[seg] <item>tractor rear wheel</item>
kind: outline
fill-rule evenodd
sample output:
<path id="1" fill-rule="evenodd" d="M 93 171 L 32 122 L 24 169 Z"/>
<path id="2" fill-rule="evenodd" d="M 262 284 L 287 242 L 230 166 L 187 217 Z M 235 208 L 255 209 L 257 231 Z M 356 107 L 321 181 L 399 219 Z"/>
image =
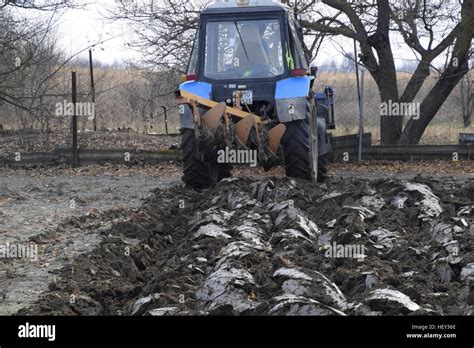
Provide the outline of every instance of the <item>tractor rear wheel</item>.
<path id="1" fill-rule="evenodd" d="M 311 179 L 311 169 L 309 135 L 309 120 L 297 120 L 285 124 L 286 130 L 282 140 L 282 144 L 284 159 L 285 170 L 286 176 L 291 177 L 309 180 Z"/>
<path id="2" fill-rule="evenodd" d="M 281 142 L 283 153 L 286 176 L 308 180 L 315 180 L 318 175 L 317 173 L 318 161 L 317 136 L 318 132 L 317 127 L 315 106 L 308 100 L 308 103 L 306 112 L 307 114 L 305 119 L 293 121 L 285 124 L 286 130 Z"/>
<path id="3" fill-rule="evenodd" d="M 224 178 L 231 176 L 230 166 L 225 164 L 217 164 L 217 153 L 208 154 L 208 158 L 204 160 L 198 157 L 198 151 L 196 137 L 193 129 L 182 129 L 182 143 L 181 147 L 182 153 L 183 172 L 182 181 L 189 187 L 193 189 L 202 189 L 211 187 Z"/>

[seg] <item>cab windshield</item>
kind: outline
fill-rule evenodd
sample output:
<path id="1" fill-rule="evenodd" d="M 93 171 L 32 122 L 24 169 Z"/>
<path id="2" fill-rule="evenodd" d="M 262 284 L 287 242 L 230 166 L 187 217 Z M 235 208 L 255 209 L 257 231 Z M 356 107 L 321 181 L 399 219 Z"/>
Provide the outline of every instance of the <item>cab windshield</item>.
<path id="1" fill-rule="evenodd" d="M 270 78 L 282 75 L 285 71 L 280 23 L 278 19 L 267 19 L 263 20 L 248 20 L 213 22 L 208 22 L 206 28 L 205 58 L 204 73 L 207 78 L 216 79 Z"/>

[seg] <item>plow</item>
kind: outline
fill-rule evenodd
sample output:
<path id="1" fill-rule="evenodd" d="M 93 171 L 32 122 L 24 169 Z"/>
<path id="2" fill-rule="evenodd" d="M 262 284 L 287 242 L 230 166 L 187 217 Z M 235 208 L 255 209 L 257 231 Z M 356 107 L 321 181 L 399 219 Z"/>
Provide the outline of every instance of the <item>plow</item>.
<path id="1" fill-rule="evenodd" d="M 238 151 L 255 151 L 258 155 L 258 161 L 267 171 L 278 164 L 279 158 L 278 154 L 281 140 L 286 130 L 285 124 L 279 124 L 268 130 L 269 121 L 262 121 L 261 117 L 257 116 L 250 112 L 243 111 L 240 105 L 240 94 L 236 98 L 238 107 L 230 107 L 223 103 L 217 103 L 186 92 L 181 92 L 177 101 L 180 104 L 184 104 L 191 105 L 193 116 L 195 134 L 197 145 L 197 149 L 202 159 L 208 158 L 214 153 L 219 150 L 228 149 L 235 149 Z M 201 116 L 200 108 L 209 108 Z M 237 118 L 237 122 L 232 120 Z"/>

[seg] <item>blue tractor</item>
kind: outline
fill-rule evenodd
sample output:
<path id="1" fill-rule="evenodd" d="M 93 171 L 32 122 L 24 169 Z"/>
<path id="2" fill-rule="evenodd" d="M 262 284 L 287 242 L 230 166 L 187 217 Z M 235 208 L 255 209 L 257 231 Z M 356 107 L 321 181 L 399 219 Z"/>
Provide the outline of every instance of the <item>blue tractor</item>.
<path id="1" fill-rule="evenodd" d="M 182 132 L 183 180 L 187 186 L 196 189 L 210 187 L 220 180 L 231 175 L 232 161 L 220 156 L 223 152 L 234 155 L 253 153 L 258 157 L 258 163 L 267 170 L 275 165 L 284 164 L 286 176 L 323 182 L 327 175 L 327 154 L 331 151 L 326 130 L 334 128 L 334 114 L 333 91 L 329 86 L 322 92 L 317 92 L 315 81 L 317 69 L 309 67 L 309 58 L 305 54 L 303 36 L 299 21 L 289 7 L 277 1 L 267 0 L 223 0 L 211 4 L 201 13 L 199 26 L 184 81 L 176 93 Z"/>

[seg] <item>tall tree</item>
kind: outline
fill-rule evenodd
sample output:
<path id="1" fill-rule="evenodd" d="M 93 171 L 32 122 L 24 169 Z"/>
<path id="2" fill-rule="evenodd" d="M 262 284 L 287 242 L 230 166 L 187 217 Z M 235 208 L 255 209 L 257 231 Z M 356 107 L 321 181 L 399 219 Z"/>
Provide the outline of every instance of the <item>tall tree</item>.
<path id="1" fill-rule="evenodd" d="M 192 49 L 198 25 L 198 18 L 201 11 L 210 0 L 195 0 L 191 1 L 185 0 L 144 0 L 140 2 L 123 0 L 117 0 L 114 7 L 109 10 L 109 18 L 126 21 L 134 30 L 136 39 L 130 44 L 143 53 L 143 62 L 151 67 L 168 70 L 169 69 L 184 72 L 186 68 Z"/>
<path id="2" fill-rule="evenodd" d="M 62 8 L 73 7 L 72 0 L 46 0 L 30 1 L 2 0 L 0 4 L 0 102 L 8 104 L 26 111 L 31 111 L 31 99 L 38 97 L 38 92 L 52 76 L 50 69 L 58 57 L 57 55 L 53 28 L 57 17 L 57 11 Z M 25 84 L 37 80 L 37 88 L 32 90 L 32 95 L 27 95 Z M 25 13 L 31 14 L 34 10 L 49 13 L 41 19 L 30 17 Z M 39 78 L 41 70 L 43 78 Z"/>
<path id="3" fill-rule="evenodd" d="M 403 130 L 403 116 L 381 116 L 381 144 L 415 144 L 419 142 L 425 130 L 461 78 L 469 69 L 468 64 L 469 58 L 472 54 L 471 42 L 474 34 L 474 17 L 473 0 L 414 0 L 410 1 L 368 0 L 364 1 L 322 0 L 321 3 L 312 0 L 312 10 L 304 15 L 304 24 L 307 28 L 330 35 L 338 35 L 355 40 L 359 43 L 361 53 L 359 59 L 374 79 L 379 89 L 381 102 L 406 103 L 414 101 L 425 81 L 435 69 L 433 61 L 444 54 L 447 58 L 447 63 L 443 69 L 438 69 L 439 79 L 421 103 L 419 117 L 411 117 Z M 400 34 L 403 39 L 405 47 L 415 53 L 418 63 L 414 73 L 403 91 L 399 91 L 393 48 L 394 44 L 390 37 L 396 33 Z"/>

